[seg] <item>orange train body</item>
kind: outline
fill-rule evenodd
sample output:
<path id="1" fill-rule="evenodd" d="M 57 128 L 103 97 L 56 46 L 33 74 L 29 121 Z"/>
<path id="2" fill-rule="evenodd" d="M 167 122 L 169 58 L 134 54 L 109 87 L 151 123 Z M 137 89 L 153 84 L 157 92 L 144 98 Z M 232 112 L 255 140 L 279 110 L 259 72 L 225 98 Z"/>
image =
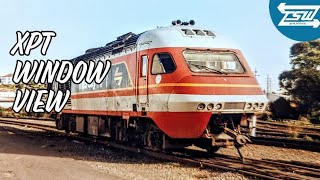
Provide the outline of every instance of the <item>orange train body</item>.
<path id="1" fill-rule="evenodd" d="M 77 116 L 101 116 L 120 117 L 124 119 L 146 118 L 152 120 L 163 133 L 174 139 L 195 139 L 203 137 L 210 121 L 214 115 L 230 116 L 237 115 L 249 117 L 255 113 L 263 111 L 267 104 L 267 100 L 257 81 L 239 48 L 221 35 L 203 28 L 192 26 L 177 25 L 159 28 L 136 35 L 129 33 L 104 47 L 98 48 L 74 59 L 72 61 L 87 60 L 111 60 L 112 66 L 105 81 L 101 84 L 71 84 L 71 101 L 61 113 Z"/>

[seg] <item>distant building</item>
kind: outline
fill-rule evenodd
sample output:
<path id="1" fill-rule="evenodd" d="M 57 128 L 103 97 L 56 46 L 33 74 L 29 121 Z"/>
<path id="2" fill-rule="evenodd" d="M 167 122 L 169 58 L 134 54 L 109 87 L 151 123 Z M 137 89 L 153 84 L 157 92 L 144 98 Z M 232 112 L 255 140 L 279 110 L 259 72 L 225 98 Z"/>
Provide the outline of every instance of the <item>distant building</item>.
<path id="1" fill-rule="evenodd" d="M 13 80 L 12 82 L 13 74 L 8 74 L 4 76 L 0 76 L 0 84 L 4 84 L 5 85 L 10 84 L 14 84 Z"/>
<path id="2" fill-rule="evenodd" d="M 267 94 L 267 98 L 268 98 L 270 102 L 273 102 L 280 98 L 283 98 L 288 101 L 291 98 L 290 95 L 287 95 L 287 91 L 285 89 L 281 88 L 280 89 L 272 92 L 273 93 Z"/>
<path id="3" fill-rule="evenodd" d="M 286 100 L 290 100 L 290 96 L 278 94 L 268 94 L 267 97 L 269 101 L 269 102 L 273 102 L 281 98 L 285 99 Z"/>

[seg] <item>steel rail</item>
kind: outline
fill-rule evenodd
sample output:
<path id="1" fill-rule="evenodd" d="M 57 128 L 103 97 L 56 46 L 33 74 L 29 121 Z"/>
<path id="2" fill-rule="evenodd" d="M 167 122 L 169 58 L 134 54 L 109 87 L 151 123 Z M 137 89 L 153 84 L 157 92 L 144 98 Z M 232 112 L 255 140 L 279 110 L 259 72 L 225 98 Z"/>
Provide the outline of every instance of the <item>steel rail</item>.
<path id="1" fill-rule="evenodd" d="M 56 130 L 54 126 L 45 124 L 26 122 L 23 121 L 19 122 L 10 120 L 6 120 L 0 119 L 0 123 L 23 126 L 26 127 L 42 129 L 43 130 L 56 132 L 56 133 L 65 135 L 69 138 L 85 141 L 93 142 L 105 145 L 114 148 L 136 153 L 141 153 L 147 155 L 156 159 L 167 161 L 173 161 L 178 162 L 182 164 L 194 166 L 199 167 L 204 167 L 236 172 L 246 175 L 263 179 L 301 179 L 320 178 L 320 166 L 314 165 L 311 167 L 306 167 L 305 165 L 291 164 L 287 162 L 276 162 L 272 160 L 268 160 L 264 159 L 259 160 L 246 158 L 244 162 L 241 161 L 237 158 L 232 156 L 220 155 L 219 154 L 214 157 L 210 158 L 196 157 L 190 157 L 183 155 L 171 155 L 160 152 L 153 151 L 129 146 L 112 142 L 108 142 L 104 140 L 100 140 L 99 138 L 92 138 L 73 135 L 68 135 L 62 131 Z"/>

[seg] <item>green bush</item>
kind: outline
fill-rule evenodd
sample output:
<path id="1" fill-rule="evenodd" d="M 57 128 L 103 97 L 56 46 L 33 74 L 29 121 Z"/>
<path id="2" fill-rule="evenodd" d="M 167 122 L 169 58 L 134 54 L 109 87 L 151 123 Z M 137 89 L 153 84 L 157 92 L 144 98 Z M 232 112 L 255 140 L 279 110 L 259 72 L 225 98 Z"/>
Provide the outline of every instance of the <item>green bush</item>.
<path id="1" fill-rule="evenodd" d="M 6 108 L 0 106 L 0 112 L 2 112 L 6 110 Z"/>
<path id="2" fill-rule="evenodd" d="M 313 141 L 313 139 L 309 136 L 306 135 L 302 138 L 308 141 Z"/>
<path id="3" fill-rule="evenodd" d="M 273 102 L 270 103 L 270 110 L 272 113 L 273 120 L 274 119 L 296 119 L 298 118 L 298 114 L 295 109 L 291 107 L 290 102 L 285 99 L 282 97 L 279 98 Z"/>
<path id="4" fill-rule="evenodd" d="M 311 115 L 310 119 L 311 123 L 316 124 L 320 124 L 320 111 L 315 111 L 317 112 L 313 112 Z"/>

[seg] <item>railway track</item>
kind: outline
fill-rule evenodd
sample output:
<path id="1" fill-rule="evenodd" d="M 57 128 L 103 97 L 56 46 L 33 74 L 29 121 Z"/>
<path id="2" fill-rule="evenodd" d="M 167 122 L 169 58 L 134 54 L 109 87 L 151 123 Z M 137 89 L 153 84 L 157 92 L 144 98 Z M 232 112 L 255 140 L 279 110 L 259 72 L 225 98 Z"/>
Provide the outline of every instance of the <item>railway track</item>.
<path id="1" fill-rule="evenodd" d="M 300 138 L 301 139 L 295 139 L 291 138 L 286 135 L 282 134 L 263 132 L 257 131 L 255 137 L 249 135 L 248 131 L 243 129 L 242 133 L 247 133 L 250 138 L 252 142 L 252 144 L 262 145 L 280 147 L 295 149 L 310 150 L 308 151 L 320 152 L 320 141 L 316 140 L 311 141 Z"/>
<path id="2" fill-rule="evenodd" d="M 286 138 L 282 137 L 268 136 L 261 136 L 259 135 L 255 137 L 250 137 L 250 140 L 251 138 L 253 144 L 270 146 L 281 147 L 295 149 L 300 149 L 312 151 L 316 152 L 320 152 L 320 142 L 318 141 L 312 141 L 297 139 Z"/>
<path id="3" fill-rule="evenodd" d="M 20 119 L 4 118 L 0 118 L 0 123 L 15 125 L 17 125 L 27 127 L 34 128 L 38 129 L 51 131 L 55 130 L 57 131 L 55 126 L 53 124 L 51 125 L 47 124 L 49 123 L 43 124 L 44 122 L 39 120 L 35 120 L 39 122 L 31 122 L 21 121 L 24 119 Z M 32 121 L 34 121 L 33 119 Z"/>
<path id="4" fill-rule="evenodd" d="M 256 128 L 260 134 L 266 135 L 270 135 L 287 137 L 289 136 L 294 137 L 298 139 L 302 139 L 307 136 L 314 140 L 320 140 L 320 128 L 318 127 L 303 126 L 299 125 L 286 124 L 274 122 L 270 122 L 258 120 Z"/>
<path id="5" fill-rule="evenodd" d="M 121 144 L 106 141 L 95 138 L 84 137 L 75 135 L 68 135 L 61 131 L 56 130 L 54 125 L 46 123 L 46 124 L 38 120 L 36 122 L 32 122 L 25 120 L 0 119 L 0 123 L 27 127 L 51 131 L 64 135 L 69 138 L 90 142 L 100 143 L 112 148 L 121 149 L 135 153 L 141 153 L 160 160 L 178 162 L 182 164 L 199 167 L 203 167 L 217 169 L 221 170 L 238 172 L 245 175 L 261 179 L 320 179 L 320 166 L 318 165 L 298 162 L 278 161 L 267 159 L 254 159 L 246 158 L 244 162 L 240 161 L 238 157 L 217 154 L 213 157 L 208 157 L 208 154 L 201 151 L 189 150 L 166 153 L 160 152 L 156 152 L 144 149 L 137 148 Z"/>
<path id="6" fill-rule="evenodd" d="M 281 147 L 297 149 L 301 149 L 313 151 L 320 152 L 320 128 L 316 127 L 302 126 L 294 125 L 290 125 L 274 122 L 269 122 L 258 120 L 256 128 L 256 136 L 254 137 L 251 136 L 250 138 L 253 144 L 257 144 L 261 145 Z M 248 129 L 244 126 L 241 131 L 244 133 L 250 134 Z"/>

